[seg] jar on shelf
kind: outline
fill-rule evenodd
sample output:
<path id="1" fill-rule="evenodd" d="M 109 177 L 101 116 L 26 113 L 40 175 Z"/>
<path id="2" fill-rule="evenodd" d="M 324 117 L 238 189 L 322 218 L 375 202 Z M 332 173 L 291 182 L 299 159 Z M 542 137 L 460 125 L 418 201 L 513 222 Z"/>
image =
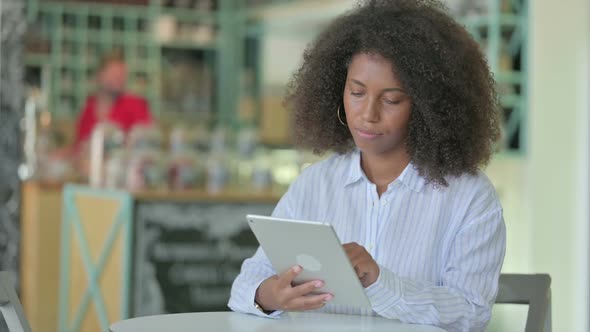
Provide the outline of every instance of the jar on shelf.
<path id="1" fill-rule="evenodd" d="M 272 151 L 271 160 L 273 179 L 279 186 L 287 188 L 295 179 L 298 176 L 299 172 L 298 158 L 299 156 L 296 150 L 290 149 L 276 149 Z"/>
<path id="2" fill-rule="evenodd" d="M 133 191 L 159 189 L 165 187 L 166 183 L 166 164 L 162 155 L 162 134 L 158 127 L 152 126 L 135 126 L 130 132 L 128 140 L 129 160 L 127 168 L 126 185 L 129 190 Z"/>
<path id="3" fill-rule="evenodd" d="M 156 41 L 163 43 L 170 42 L 174 40 L 177 33 L 177 22 L 175 17 L 171 15 L 159 15 L 155 20 L 153 26 L 153 33 L 155 37 Z"/>
<path id="4" fill-rule="evenodd" d="M 462 15 L 469 17 L 475 17 L 485 15 L 487 15 L 489 11 L 488 2 L 487 0 L 476 0 L 472 1 L 464 1 L 462 10 L 461 8 Z"/>
<path id="5" fill-rule="evenodd" d="M 116 149 L 111 152 L 109 157 L 106 161 L 105 166 L 105 187 L 112 189 L 124 189 L 126 185 L 127 167 L 128 157 L 126 151 L 123 149 Z"/>
<path id="6" fill-rule="evenodd" d="M 251 176 L 251 187 L 256 190 L 268 190 L 272 188 L 273 182 L 273 176 L 271 159 L 269 153 L 263 149 L 259 149 L 256 154 L 253 164 Z"/>
<path id="7" fill-rule="evenodd" d="M 214 1 L 212 0 L 196 0 L 194 6 L 194 7 L 197 11 L 210 12 L 214 9 Z"/>
<path id="8" fill-rule="evenodd" d="M 209 155 L 207 162 L 207 184 L 206 188 L 208 192 L 213 194 L 218 193 L 228 186 L 230 179 L 230 163 L 229 159 L 227 155 L 221 152 L 217 152 Z"/>
<path id="9" fill-rule="evenodd" d="M 140 149 L 131 152 L 129 159 L 126 175 L 126 186 L 128 190 L 133 191 L 149 190 L 160 189 L 164 187 L 166 182 L 165 177 L 165 164 L 160 151 L 145 149 Z"/>
<path id="10" fill-rule="evenodd" d="M 229 147 L 230 141 L 230 133 L 226 128 L 222 127 L 218 127 L 213 130 L 210 136 L 210 152 L 214 154 L 225 154 L 229 150 L 230 146 Z"/>
<path id="11" fill-rule="evenodd" d="M 248 126 L 239 130 L 236 137 L 236 148 L 238 155 L 239 159 L 252 159 L 256 150 L 257 145 L 258 141 L 258 132 L 254 127 Z"/>
<path id="12" fill-rule="evenodd" d="M 170 190 L 181 190 L 194 189 L 200 187 L 204 184 L 205 175 L 205 171 L 203 166 L 196 154 L 192 154 L 187 151 L 185 152 L 172 155 L 169 162 L 168 171 L 168 186 Z"/>
<path id="13" fill-rule="evenodd" d="M 151 125 L 136 125 L 130 131 L 127 144 L 130 150 L 150 149 L 158 151 L 162 149 L 162 134 L 159 128 L 155 126 Z"/>
<path id="14" fill-rule="evenodd" d="M 198 125 L 191 129 L 191 143 L 193 148 L 197 153 L 201 154 L 205 154 L 209 152 L 211 144 L 210 141 L 210 134 L 208 128 L 204 125 Z"/>
<path id="15" fill-rule="evenodd" d="M 194 132 L 189 127 L 178 125 L 171 131 L 170 138 L 170 156 L 168 166 L 168 185 L 171 190 L 181 190 L 192 189 L 203 185 L 205 172 L 203 164 L 204 158 L 200 157 L 199 151 L 196 148 Z"/>
<path id="16" fill-rule="evenodd" d="M 105 162 L 110 158 L 113 151 L 124 147 L 125 136 L 123 131 L 115 124 L 108 122 L 101 122 L 95 126 L 90 138 L 89 153 L 89 179 L 90 185 L 99 187 L 105 185 Z"/>
<path id="17" fill-rule="evenodd" d="M 192 41 L 198 44 L 207 44 L 213 42 L 215 35 L 215 30 L 213 25 L 204 23 L 202 24 L 198 24 L 190 26 L 191 33 L 190 31 Z"/>
<path id="18" fill-rule="evenodd" d="M 190 148 L 190 134 L 189 130 L 186 126 L 182 125 L 175 125 L 170 132 L 169 141 L 169 150 L 171 154 L 175 154 L 180 153 Z"/>

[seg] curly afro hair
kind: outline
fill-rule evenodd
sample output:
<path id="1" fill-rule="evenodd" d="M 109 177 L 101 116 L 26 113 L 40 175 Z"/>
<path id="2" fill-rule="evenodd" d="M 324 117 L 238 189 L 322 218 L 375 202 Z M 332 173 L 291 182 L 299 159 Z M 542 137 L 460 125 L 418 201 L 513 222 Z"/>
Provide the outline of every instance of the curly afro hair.
<path id="1" fill-rule="evenodd" d="M 443 4 L 433 0 L 373 0 L 360 2 L 356 8 L 334 20 L 305 50 L 301 67 L 297 70 L 288 85 L 285 104 L 292 116 L 295 140 L 301 147 L 310 148 L 316 153 L 331 151 L 346 153 L 354 148 L 354 142 L 348 128 L 342 125 L 336 116 L 337 108 L 342 106 L 348 64 L 354 56 L 360 53 L 378 54 L 391 61 L 396 75 L 410 96 L 412 102 L 406 147 L 413 164 L 428 182 L 446 186 L 445 176 L 457 176 L 467 173 L 473 174 L 488 162 L 499 134 L 499 107 L 494 81 L 480 48 L 465 29 L 449 16 Z"/>

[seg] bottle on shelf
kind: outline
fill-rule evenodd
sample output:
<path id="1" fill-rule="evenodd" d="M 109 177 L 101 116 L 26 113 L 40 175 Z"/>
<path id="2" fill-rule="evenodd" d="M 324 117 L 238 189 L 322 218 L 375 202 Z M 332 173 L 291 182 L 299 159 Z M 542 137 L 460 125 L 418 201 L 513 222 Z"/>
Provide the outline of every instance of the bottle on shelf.
<path id="1" fill-rule="evenodd" d="M 253 189 L 256 190 L 262 191 L 271 189 L 273 184 L 273 180 L 272 165 L 270 156 L 268 152 L 264 149 L 259 149 L 256 154 L 253 164 L 251 176 L 251 180 L 250 184 Z"/>
<path id="2" fill-rule="evenodd" d="M 136 126 L 130 132 L 128 141 L 129 157 L 129 161 L 127 167 L 126 186 L 128 190 L 135 191 L 156 189 L 160 189 L 164 187 L 166 183 L 166 165 L 162 153 L 162 136 L 161 132 L 157 127 L 151 126 Z"/>
<path id="3" fill-rule="evenodd" d="M 228 186 L 231 178 L 231 160 L 229 142 L 229 133 L 227 129 L 222 127 L 217 127 L 211 135 L 209 155 L 207 159 L 207 191 L 214 194 L 218 193 Z"/>
<path id="4" fill-rule="evenodd" d="M 106 160 L 105 165 L 105 182 L 104 187 L 112 189 L 125 189 L 126 183 L 126 171 L 128 163 L 128 157 L 127 152 L 123 149 L 119 148 L 114 150 L 110 153 L 110 157 Z"/>
<path id="5" fill-rule="evenodd" d="M 124 148 L 125 140 L 125 134 L 117 125 L 109 122 L 101 122 L 95 126 L 90 138 L 89 155 L 90 153 L 89 178 L 89 185 L 97 187 L 103 187 L 106 183 L 106 162 L 110 159 L 113 152 Z"/>
<path id="6" fill-rule="evenodd" d="M 204 168 L 203 163 L 205 159 L 199 156 L 199 151 L 197 150 L 196 137 L 190 127 L 178 125 L 171 131 L 170 138 L 170 156 L 168 170 L 168 185 L 171 190 L 180 190 L 193 189 L 201 186 L 204 182 Z"/>

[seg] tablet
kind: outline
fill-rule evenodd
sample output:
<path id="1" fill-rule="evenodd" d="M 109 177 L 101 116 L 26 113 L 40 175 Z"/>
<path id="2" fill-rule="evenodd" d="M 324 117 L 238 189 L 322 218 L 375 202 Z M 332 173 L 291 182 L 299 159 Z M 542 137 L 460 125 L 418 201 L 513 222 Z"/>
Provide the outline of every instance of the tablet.
<path id="1" fill-rule="evenodd" d="M 279 274 L 296 265 L 303 266 L 303 271 L 294 281 L 295 285 L 312 280 L 324 280 L 325 287 L 318 289 L 317 293 L 329 293 L 335 295 L 329 304 L 347 305 L 362 308 L 371 308 L 369 300 L 359 279 L 350 262 L 334 229 L 330 224 L 317 222 L 286 219 L 254 215 L 247 215 L 247 220 L 249 225 L 275 270 Z"/>

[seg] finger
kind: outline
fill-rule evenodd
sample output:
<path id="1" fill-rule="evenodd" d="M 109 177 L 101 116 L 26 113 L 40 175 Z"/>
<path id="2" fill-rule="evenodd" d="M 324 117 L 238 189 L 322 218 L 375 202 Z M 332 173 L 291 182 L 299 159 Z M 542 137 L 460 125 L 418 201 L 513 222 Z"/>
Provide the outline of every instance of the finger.
<path id="1" fill-rule="evenodd" d="M 373 260 L 366 256 L 367 255 L 362 255 L 352 260 L 351 263 L 359 278 L 371 272 L 372 264 Z"/>
<path id="2" fill-rule="evenodd" d="M 345 252 L 349 258 L 353 258 L 358 256 L 361 255 L 369 254 L 370 255 L 363 246 L 362 246 L 355 243 L 354 244 L 354 245 L 347 248 L 349 249 L 345 249 Z"/>
<path id="3" fill-rule="evenodd" d="M 368 273 L 365 274 L 361 277 L 359 279 L 363 285 L 363 286 L 367 283 L 368 283 L 370 278 L 370 274 Z"/>
<path id="4" fill-rule="evenodd" d="M 370 284 L 376 280 L 379 274 L 379 269 L 378 265 L 374 260 L 366 259 L 361 259 L 354 267 L 355 271 L 357 275 L 363 284 L 364 286 L 366 281 Z"/>
<path id="5" fill-rule="evenodd" d="M 363 246 L 359 246 L 357 251 L 352 252 L 350 256 L 349 257 L 350 260 L 356 262 L 354 263 L 358 263 L 361 261 L 365 261 L 369 262 L 374 261 L 373 257 L 372 256 Z"/>
<path id="6" fill-rule="evenodd" d="M 295 298 L 288 302 L 285 307 L 285 310 L 298 311 L 305 310 L 309 310 L 314 307 L 325 304 L 326 303 L 333 299 L 333 295 L 329 294 L 320 294 L 322 295 L 317 295 L 303 296 Z"/>
<path id="7" fill-rule="evenodd" d="M 325 302 L 314 306 L 311 306 L 305 309 L 306 310 L 315 310 L 323 308 L 326 304 Z"/>
<path id="8" fill-rule="evenodd" d="M 348 253 L 349 252 L 357 250 L 360 246 L 359 244 L 355 242 L 350 242 L 352 243 L 347 243 L 343 245 L 344 250 Z"/>
<path id="9" fill-rule="evenodd" d="M 351 263 L 355 264 L 364 259 L 365 259 L 366 255 L 366 253 L 362 250 L 357 250 L 349 253 L 348 257 L 351 262 Z"/>
<path id="10" fill-rule="evenodd" d="M 363 278 L 366 274 L 367 273 L 363 268 L 358 265 L 354 266 L 355 273 L 356 273 L 359 279 Z"/>
<path id="11" fill-rule="evenodd" d="M 361 274 L 359 274 L 363 268 L 363 265 L 366 265 L 367 261 L 370 261 L 370 257 L 363 253 L 364 252 L 358 252 L 360 253 L 352 254 L 352 256 L 348 258 L 353 268 L 357 273 L 360 278 Z"/>
<path id="12" fill-rule="evenodd" d="M 290 291 L 290 295 L 294 298 L 306 295 L 324 286 L 324 282 L 320 280 L 313 280 L 315 281 L 310 281 L 300 285 L 293 287 Z"/>
<path id="13" fill-rule="evenodd" d="M 357 265 L 362 263 L 363 262 L 372 261 L 373 259 L 371 255 L 367 252 L 363 250 L 351 254 L 349 258 L 352 264 Z"/>
<path id="14" fill-rule="evenodd" d="M 301 266 L 297 265 L 296 265 L 284 272 L 279 275 L 279 279 L 278 284 L 280 288 L 283 288 L 290 287 L 293 281 L 302 271 L 303 270 Z"/>

